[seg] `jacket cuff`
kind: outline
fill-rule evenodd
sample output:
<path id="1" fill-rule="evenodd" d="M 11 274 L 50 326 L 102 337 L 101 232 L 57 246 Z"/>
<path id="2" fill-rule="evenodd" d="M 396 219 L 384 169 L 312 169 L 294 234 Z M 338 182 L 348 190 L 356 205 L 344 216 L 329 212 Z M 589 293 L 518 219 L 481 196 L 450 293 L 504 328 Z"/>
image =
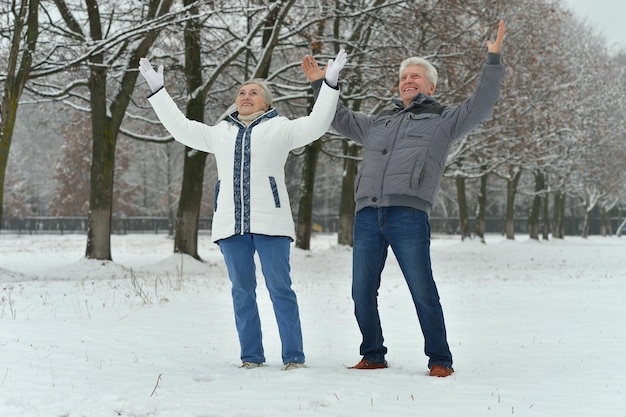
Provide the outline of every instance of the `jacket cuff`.
<path id="1" fill-rule="evenodd" d="M 489 65 L 497 65 L 501 64 L 501 54 L 489 53 L 487 55 L 487 60 L 486 64 Z"/>
<path id="2" fill-rule="evenodd" d="M 328 83 L 325 78 L 323 79 L 325 84 L 331 88 L 335 90 L 339 90 L 338 84 L 337 86 L 333 86 Z M 320 87 L 321 89 L 321 84 Z"/>
<path id="3" fill-rule="evenodd" d="M 151 93 L 148 97 L 148 99 L 150 98 L 159 92 L 165 87 L 163 86 L 162 85 L 159 89 Z"/>
<path id="4" fill-rule="evenodd" d="M 322 87 L 323 83 L 325 83 L 325 78 L 324 78 L 313 81 L 311 84 L 311 86 L 313 90 L 313 95 L 316 100 L 318 96 Z"/>
<path id="5" fill-rule="evenodd" d="M 311 85 L 314 91 L 318 92 L 321 88 L 322 87 L 322 83 L 325 83 L 325 79 L 323 78 L 312 82 Z"/>

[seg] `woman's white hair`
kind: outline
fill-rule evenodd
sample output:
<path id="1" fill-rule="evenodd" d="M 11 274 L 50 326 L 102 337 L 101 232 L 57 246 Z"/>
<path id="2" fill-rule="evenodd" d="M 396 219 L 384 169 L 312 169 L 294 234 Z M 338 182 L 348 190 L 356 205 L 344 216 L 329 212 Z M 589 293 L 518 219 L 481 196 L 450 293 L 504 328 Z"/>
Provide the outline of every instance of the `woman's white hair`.
<path id="1" fill-rule="evenodd" d="M 254 78 L 256 79 L 251 79 L 241 84 L 237 91 L 237 96 L 242 87 L 247 85 L 254 84 L 259 86 L 261 94 L 265 102 L 270 109 L 273 103 L 273 96 L 269 87 L 265 80 L 258 78 Z"/>
<path id="2" fill-rule="evenodd" d="M 438 79 L 438 73 L 436 69 L 430 62 L 425 59 L 418 57 L 411 57 L 407 58 L 401 62 L 399 72 L 399 77 L 401 77 L 403 72 L 406 67 L 411 66 L 419 66 L 423 67 L 426 71 L 426 76 L 431 83 L 436 87 Z"/>

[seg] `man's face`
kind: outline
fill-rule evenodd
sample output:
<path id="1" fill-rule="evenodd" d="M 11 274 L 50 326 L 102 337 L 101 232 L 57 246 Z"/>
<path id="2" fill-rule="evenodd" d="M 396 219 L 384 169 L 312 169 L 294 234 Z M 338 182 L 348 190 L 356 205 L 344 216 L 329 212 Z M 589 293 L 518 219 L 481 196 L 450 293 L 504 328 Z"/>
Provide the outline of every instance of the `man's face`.
<path id="1" fill-rule="evenodd" d="M 248 84 L 241 87 L 237 95 L 236 100 L 237 109 L 240 115 L 245 116 L 261 111 L 267 111 L 269 106 L 266 104 L 262 95 L 260 87 L 256 84 Z"/>
<path id="2" fill-rule="evenodd" d="M 401 74 L 399 82 L 399 94 L 405 106 L 420 93 L 430 96 L 435 92 L 435 86 L 427 79 L 425 67 L 416 65 L 412 65 L 406 67 Z"/>

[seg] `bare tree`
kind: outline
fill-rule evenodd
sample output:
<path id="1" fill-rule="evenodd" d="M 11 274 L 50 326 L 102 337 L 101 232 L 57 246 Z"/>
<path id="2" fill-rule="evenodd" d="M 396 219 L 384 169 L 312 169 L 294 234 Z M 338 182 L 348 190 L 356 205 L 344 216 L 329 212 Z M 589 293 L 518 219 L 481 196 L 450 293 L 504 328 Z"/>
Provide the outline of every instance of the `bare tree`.
<path id="1" fill-rule="evenodd" d="M 567 26 L 564 32 L 567 54 L 561 59 L 572 71 L 573 79 L 567 95 L 561 95 L 560 109 L 567 109 L 562 121 L 569 131 L 569 142 L 567 164 L 560 161 L 561 171 L 551 173 L 549 179 L 558 181 L 558 191 L 579 201 L 583 220 L 579 230 L 583 237 L 587 237 L 589 232 L 589 215 L 598 206 L 601 213 L 605 208 L 615 206 L 620 198 L 621 185 L 624 181 L 623 161 L 625 128 L 623 123 L 624 101 L 624 61 L 618 56 L 612 57 L 608 50 L 605 38 L 585 23 L 573 19 Z"/>
<path id="2" fill-rule="evenodd" d="M 53 177 L 57 184 L 56 190 L 50 202 L 50 214 L 58 216 L 81 216 L 89 210 L 90 182 L 89 172 L 92 164 L 91 158 L 85 155 L 92 145 L 89 134 L 92 130 L 89 119 L 80 113 L 72 121 L 63 128 L 64 143 L 62 147 L 62 156 L 56 165 Z M 115 164 L 114 210 L 118 214 L 124 216 L 132 216 L 135 212 L 134 197 L 139 193 L 139 187 L 129 184 L 126 180 L 124 174 L 128 169 L 132 155 L 127 142 L 118 145 Z"/>
<path id="3" fill-rule="evenodd" d="M 609 211 L 625 204 L 623 170 L 624 57 L 608 54 L 603 40 L 554 0 L 521 0 L 515 3 L 489 0 L 419 1 L 352 0 L 339 2 L 309 2 L 304 0 L 170 1 L 121 2 L 110 0 L 56 0 L 39 4 L 39 13 L 27 13 L 37 1 L 15 0 L 2 16 L 0 30 L 5 48 L 0 55 L 0 80 L 3 84 L 0 154 L 1 199 L 5 200 L 4 181 L 15 112 L 22 88 L 46 98 L 57 98 L 93 117 L 90 140 L 93 144 L 90 215 L 87 257 L 110 259 L 111 217 L 117 209 L 115 160 L 119 153 L 118 135 L 161 143 L 173 140 L 156 125 L 144 128 L 152 116 L 141 91 L 134 93 L 136 57 L 148 53 L 168 65 L 167 82 L 180 92 L 175 99 L 196 120 L 220 120 L 231 102 L 236 85 L 253 76 L 266 77 L 275 93 L 277 106 L 288 116 L 305 115 L 310 109 L 310 91 L 298 68 L 302 54 L 309 50 L 323 63 L 341 47 L 347 48 L 351 59 L 341 78 L 342 101 L 350 108 L 369 113 L 378 113 L 395 93 L 398 65 L 403 58 L 417 54 L 431 59 L 441 72 L 436 98 L 443 104 L 456 105 L 472 91 L 485 54 L 484 43 L 498 18 L 507 20 L 508 33 L 503 59 L 507 69 L 501 98 L 491 119 L 455 145 L 448 160 L 444 194 L 460 216 L 462 236 L 470 236 L 470 217 L 476 212 L 476 235 L 484 238 L 485 216 L 507 212 L 508 234 L 514 236 L 515 217 L 527 213 L 531 239 L 547 238 L 551 228 L 554 237 L 564 237 L 566 216 L 602 213 L 606 226 Z M 307 247 L 314 214 L 339 209 L 339 244 L 351 244 L 354 211 L 353 186 L 361 147 L 330 132 L 321 140 L 290 157 L 287 179 L 298 220 L 298 247 Z M 178 202 L 178 184 L 162 193 L 177 228 L 174 251 L 197 256 L 198 215 L 210 215 L 211 193 L 203 189 L 215 176 L 211 158 L 186 148 L 183 188 Z M 13 183 L 22 208 L 37 206 L 38 191 L 18 177 Z M 332 190 L 319 188 L 320 172 L 337 176 Z M 171 186 L 178 170 L 171 159 L 167 176 Z M 150 48 L 151 38 L 163 29 L 168 33 Z M 46 28 L 44 38 L 29 30 L 37 26 Z M 505 184 L 510 184 L 509 207 L 505 209 Z M 171 12 L 153 8 L 171 3 Z M 179 143 L 169 147 L 181 151 Z M 322 198 L 328 192 L 339 194 Z"/>
<path id="4" fill-rule="evenodd" d="M 88 75 L 86 79 L 79 79 L 66 88 L 56 88 L 49 94 L 79 99 L 73 104 L 78 107 L 86 104 L 91 117 L 92 154 L 86 258 L 112 260 L 110 242 L 112 216 L 115 156 L 117 140 L 125 114 L 130 102 L 138 74 L 135 68 L 140 57 L 145 56 L 155 40 L 162 25 L 173 18 L 168 13 L 174 0 L 151 0 L 145 5 L 121 5 L 104 0 L 84 0 L 84 9 L 77 3 L 64 0 L 53 0 L 63 22 L 51 22 L 64 36 L 64 42 L 40 69 L 41 74 L 52 74 L 66 68 L 86 68 Z M 86 87 L 87 95 L 83 95 L 81 89 Z M 115 92 L 110 93 L 113 83 Z"/>
<path id="5" fill-rule="evenodd" d="M 38 11 L 39 7 L 39 0 L 12 0 L 6 9 L 3 5 L 3 13 L 7 13 L 0 23 L 0 30 L 4 39 L 10 39 L 8 46 L 7 68 L 6 73 L 0 73 L 0 79 L 3 85 L 2 101 L 0 105 L 0 229 L 2 224 L 4 200 L 4 188 L 6 171 L 16 120 L 19 101 L 31 71 L 39 33 Z M 4 45 L 4 40 L 0 41 Z"/>
<path id="6" fill-rule="evenodd" d="M 505 231 L 507 239 L 514 239 L 515 229 L 516 198 L 524 171 L 543 173 L 549 167 L 553 167 L 559 153 L 567 144 L 561 141 L 561 133 L 566 127 L 562 122 L 572 102 L 565 99 L 570 90 L 569 86 L 573 79 L 573 70 L 567 67 L 567 61 L 561 58 L 570 52 L 561 45 L 565 40 L 564 29 L 569 23 L 569 14 L 554 5 L 541 0 L 525 0 L 505 9 L 505 19 L 509 20 L 505 62 L 508 69 L 503 84 L 503 92 L 496 109 L 496 117 L 485 127 L 497 130 L 497 135 L 493 136 L 487 153 L 477 159 L 482 165 L 484 160 L 490 160 L 491 171 L 507 184 L 505 219 Z M 545 195 L 547 191 L 540 181 L 534 190 L 528 190 L 529 194 Z M 532 213 L 531 230 L 538 231 L 535 225 L 539 212 L 537 206 Z M 528 88 L 532 85 L 541 88 Z"/>

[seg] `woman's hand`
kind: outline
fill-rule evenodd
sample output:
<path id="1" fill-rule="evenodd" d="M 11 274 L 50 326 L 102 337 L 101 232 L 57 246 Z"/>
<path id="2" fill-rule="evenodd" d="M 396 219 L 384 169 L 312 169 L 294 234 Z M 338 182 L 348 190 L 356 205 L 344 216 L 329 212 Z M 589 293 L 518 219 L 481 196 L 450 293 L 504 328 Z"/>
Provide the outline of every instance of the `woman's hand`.
<path id="1" fill-rule="evenodd" d="M 158 66 L 158 71 L 155 71 L 152 66 L 147 59 L 142 57 L 139 62 L 139 70 L 142 75 L 146 80 L 150 88 L 153 93 L 161 89 L 164 85 L 163 65 Z"/>
<path id="2" fill-rule="evenodd" d="M 341 49 L 334 60 L 330 59 L 324 70 L 320 68 L 313 56 L 309 55 L 304 56 L 302 60 L 301 67 L 309 82 L 313 82 L 320 79 L 325 78 L 329 85 L 336 87 L 338 82 L 338 77 L 339 73 L 344 67 L 347 61 L 347 56 L 345 50 Z"/>

